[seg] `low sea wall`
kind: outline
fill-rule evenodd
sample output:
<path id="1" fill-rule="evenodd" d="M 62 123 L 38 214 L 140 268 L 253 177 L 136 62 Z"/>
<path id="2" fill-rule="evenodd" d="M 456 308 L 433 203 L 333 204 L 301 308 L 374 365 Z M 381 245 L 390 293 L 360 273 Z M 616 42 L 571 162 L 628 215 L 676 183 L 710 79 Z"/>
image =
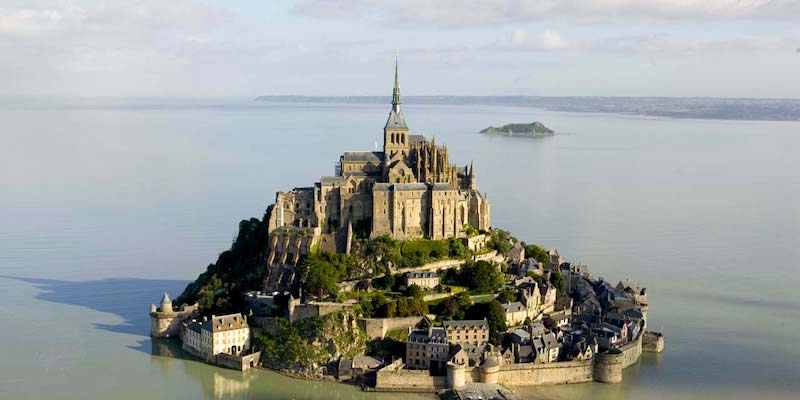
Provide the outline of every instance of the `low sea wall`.
<path id="1" fill-rule="evenodd" d="M 515 386 L 526 386 L 588 382 L 594 380 L 594 360 L 590 360 L 552 363 L 542 364 L 511 364 L 501 366 L 498 375 L 498 382 L 504 384 Z"/>
<path id="2" fill-rule="evenodd" d="M 609 383 L 622 382 L 622 370 L 638 362 L 642 352 L 642 334 L 638 339 L 613 351 L 598 354 L 590 360 L 549 363 L 544 364 L 530 363 L 510 364 L 502 365 L 493 372 L 481 373 L 480 367 L 448 367 L 448 376 L 430 376 L 428 371 L 409 370 L 403 369 L 401 364 L 385 368 L 376 373 L 377 391 L 400 391 L 433 392 L 440 390 L 449 383 L 460 382 L 469 383 L 490 381 L 511 386 L 530 386 L 589 382 L 593 381 Z"/>
<path id="3" fill-rule="evenodd" d="M 222 353 L 217 354 L 216 359 L 216 364 L 222 367 L 236 370 L 243 371 L 256 366 L 259 362 L 261 353 L 256 351 L 255 353 L 239 356 Z"/>
<path id="4" fill-rule="evenodd" d="M 398 370 L 383 370 L 376 372 L 376 384 L 375 389 L 378 391 L 419 392 L 432 392 L 447 388 L 447 380 L 446 376 L 431 376 L 428 370 L 412 370 L 400 369 Z"/>

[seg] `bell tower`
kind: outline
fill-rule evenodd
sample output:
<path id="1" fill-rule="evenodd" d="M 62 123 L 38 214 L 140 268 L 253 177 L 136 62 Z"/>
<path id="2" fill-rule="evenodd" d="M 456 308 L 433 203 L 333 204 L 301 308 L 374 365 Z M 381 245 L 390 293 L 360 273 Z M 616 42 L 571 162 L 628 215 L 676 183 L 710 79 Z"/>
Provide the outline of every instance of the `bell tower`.
<path id="1" fill-rule="evenodd" d="M 397 54 L 397 50 L 395 50 L 396 59 L 395 72 L 395 78 L 392 101 L 392 108 L 388 117 L 384 130 L 384 159 L 387 161 L 392 158 L 395 154 L 400 153 L 407 157 L 409 151 L 408 130 L 401 108 L 401 100 L 399 82 Z"/>

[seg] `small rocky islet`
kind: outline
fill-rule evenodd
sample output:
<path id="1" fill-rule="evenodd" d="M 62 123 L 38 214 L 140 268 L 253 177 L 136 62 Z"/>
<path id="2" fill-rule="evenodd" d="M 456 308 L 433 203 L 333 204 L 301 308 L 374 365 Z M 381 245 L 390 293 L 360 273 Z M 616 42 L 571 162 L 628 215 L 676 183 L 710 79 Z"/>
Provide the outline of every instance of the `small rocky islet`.
<path id="1" fill-rule="evenodd" d="M 547 127 L 542 123 L 538 121 L 535 121 L 531 123 L 512 123 L 497 127 L 491 126 L 480 131 L 481 134 L 498 135 L 520 137 L 541 137 L 553 135 L 555 132 Z"/>

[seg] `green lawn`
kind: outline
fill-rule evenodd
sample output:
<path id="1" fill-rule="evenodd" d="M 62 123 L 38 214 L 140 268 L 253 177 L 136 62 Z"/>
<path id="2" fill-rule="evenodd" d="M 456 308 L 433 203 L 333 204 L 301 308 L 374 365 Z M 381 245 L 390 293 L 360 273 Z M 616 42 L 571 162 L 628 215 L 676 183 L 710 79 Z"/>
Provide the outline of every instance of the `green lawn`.
<path id="1" fill-rule="evenodd" d="M 489 293 L 491 294 L 471 295 L 470 297 L 474 303 L 480 303 L 489 302 L 493 300 L 494 298 L 494 294 Z"/>

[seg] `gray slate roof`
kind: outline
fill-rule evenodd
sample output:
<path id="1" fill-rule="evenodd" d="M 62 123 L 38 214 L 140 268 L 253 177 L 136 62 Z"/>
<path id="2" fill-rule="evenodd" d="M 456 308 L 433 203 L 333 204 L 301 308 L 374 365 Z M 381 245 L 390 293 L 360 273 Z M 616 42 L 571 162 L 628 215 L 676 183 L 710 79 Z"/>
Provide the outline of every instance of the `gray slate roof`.
<path id="1" fill-rule="evenodd" d="M 408 129 L 402 112 L 397 112 L 393 109 L 390 113 L 385 126 L 385 129 Z"/>
<path id="2" fill-rule="evenodd" d="M 512 302 L 514 303 L 510 303 L 502 304 L 502 306 L 506 313 L 511 312 L 513 312 L 526 311 L 527 309 L 522 303 L 518 302 Z"/>
<path id="3" fill-rule="evenodd" d="M 431 278 L 438 277 L 438 274 L 434 272 L 409 272 L 405 273 L 405 278 Z"/>
<path id="4" fill-rule="evenodd" d="M 394 191 L 408 191 L 427 190 L 428 188 L 427 184 L 423 183 L 403 183 L 399 184 L 394 184 Z"/>
<path id="5" fill-rule="evenodd" d="M 444 321 L 442 326 L 446 329 L 452 327 L 469 327 L 488 328 L 488 324 L 487 320 L 483 319 L 484 320 L 460 320 Z"/>
<path id="6" fill-rule="evenodd" d="M 440 327 L 435 327 L 431 329 L 430 336 L 428 329 L 415 329 L 410 333 L 408 338 L 408 342 L 420 343 L 437 344 L 446 344 L 448 343 L 445 329 Z"/>
<path id="7" fill-rule="evenodd" d="M 424 135 L 409 135 L 408 137 L 410 146 L 411 145 L 428 142 Z"/>
<path id="8" fill-rule="evenodd" d="M 342 156 L 343 161 L 360 162 L 381 162 L 383 159 L 383 152 L 356 151 L 345 151 Z"/>
<path id="9" fill-rule="evenodd" d="M 326 185 L 341 184 L 345 182 L 345 178 L 340 176 L 324 176 L 320 178 L 320 182 L 322 185 Z"/>
<path id="10" fill-rule="evenodd" d="M 232 314 L 220 316 L 215 316 L 202 325 L 202 329 L 214 332 L 219 332 L 249 327 L 241 314 L 237 313 L 236 314 Z"/>

